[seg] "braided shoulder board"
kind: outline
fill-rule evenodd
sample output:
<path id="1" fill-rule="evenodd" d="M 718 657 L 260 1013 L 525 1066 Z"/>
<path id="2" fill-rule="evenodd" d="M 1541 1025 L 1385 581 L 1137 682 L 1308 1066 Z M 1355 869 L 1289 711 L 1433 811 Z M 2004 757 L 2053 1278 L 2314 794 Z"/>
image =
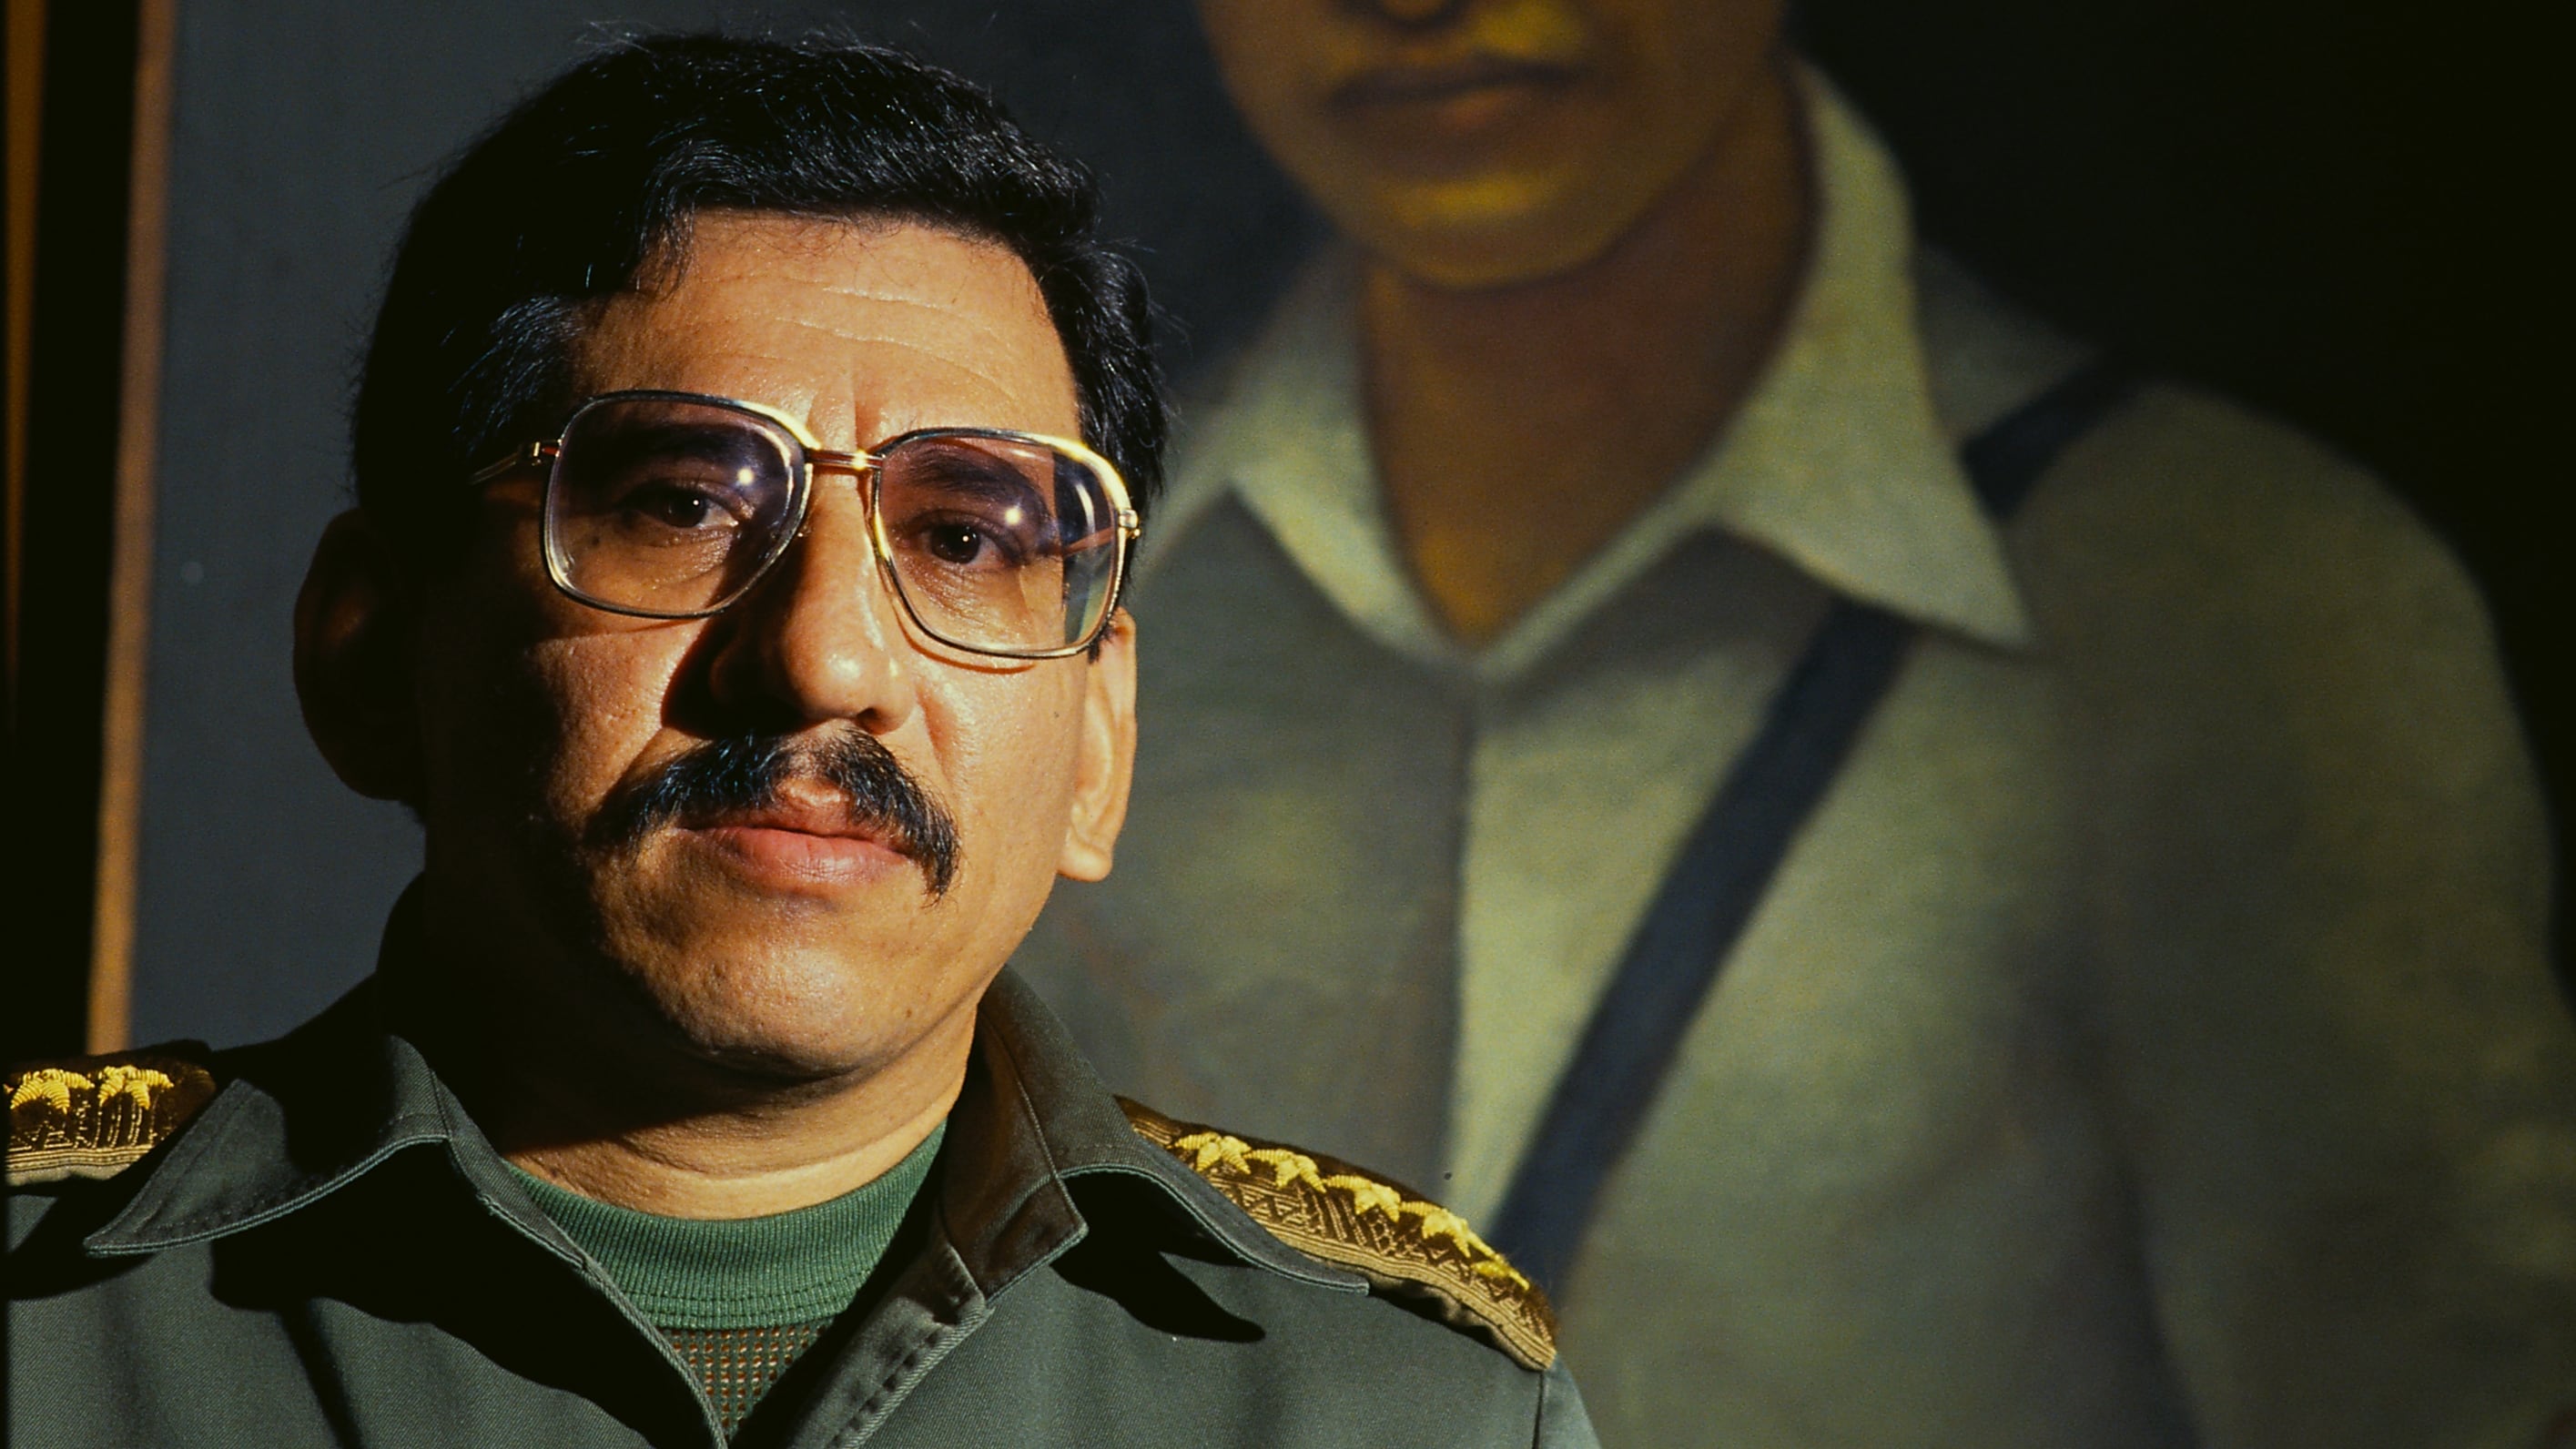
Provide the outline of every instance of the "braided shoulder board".
<path id="1" fill-rule="evenodd" d="M 171 1056 L 120 1053 L 31 1064 L 11 1069 L 0 1083 L 10 1102 L 6 1174 L 8 1185 L 19 1186 L 68 1178 L 108 1178 L 130 1166 L 179 1129 L 214 1095 L 215 1081 L 202 1065 Z"/>
<path id="2" fill-rule="evenodd" d="M 1136 1131 L 1196 1171 L 1273 1235 L 1315 1258 L 1357 1271 L 1382 1293 L 1424 1303 L 1453 1326 L 1481 1335 L 1527 1369 L 1545 1370 L 1555 1357 L 1555 1319 L 1544 1294 L 1452 1212 L 1336 1159 L 1168 1118 L 1124 1097 L 1118 1099 Z"/>

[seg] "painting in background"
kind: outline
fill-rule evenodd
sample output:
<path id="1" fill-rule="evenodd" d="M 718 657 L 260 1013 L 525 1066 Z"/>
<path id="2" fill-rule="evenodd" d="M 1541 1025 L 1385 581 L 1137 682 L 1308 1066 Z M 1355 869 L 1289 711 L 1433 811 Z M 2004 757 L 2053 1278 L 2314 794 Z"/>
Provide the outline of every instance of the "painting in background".
<path id="1" fill-rule="evenodd" d="M 2509 1443 L 2548 1433 L 2576 1376 L 2576 1181 L 2576 1041 L 2549 972 L 2549 847 L 2540 791 L 2478 593 L 2456 559 L 2375 479 L 2315 440 L 2049 325 L 1916 238 L 1900 166 L 1857 107 L 1791 48 L 1772 0 L 1207 1 L 1199 7 L 1230 92 L 1267 149 L 1337 226 L 1250 342 L 1201 387 L 1133 603 L 1143 640 L 1138 783 L 1116 872 L 1059 893 L 1020 960 L 1121 1088 L 1188 1116 L 1351 1155 L 1429 1185 L 1559 1295 L 1568 1354 L 1607 1442 L 1632 1444 Z"/>
<path id="2" fill-rule="evenodd" d="M 1148 546 L 1146 777 L 1117 880 L 1061 900 L 1028 960 L 1122 1091 L 1387 1167 L 1487 1218 L 1669 856 L 1837 600 L 1883 605 L 1911 631 L 1905 667 L 1719 979 L 1562 1277 L 1571 1355 L 1611 1443 L 2443 1442 L 2522 1432 L 2569 1373 L 2568 1027 L 2545 979 L 2549 868 L 2536 789 L 2473 595 L 2433 538 L 2348 463 L 2210 396 L 2152 382 L 2078 441 L 2009 523 L 1970 507 L 1953 448 L 2109 349 L 2150 377 L 2203 379 L 2290 415 L 2391 476 L 2489 584 L 2544 748 L 2565 684 L 2548 672 L 2535 423 L 2495 302 L 2516 284 L 2511 226 L 2450 235 L 2510 191 L 2453 196 L 2457 99 L 2411 79 L 2438 67 L 2363 11 L 2283 1 L 2260 12 L 1821 0 L 1795 20 L 1819 69 L 1792 72 L 1809 201 L 1789 208 L 1789 276 L 1716 408 L 1628 469 L 1570 557 L 1485 570 L 1539 588 L 1430 595 L 1443 512 L 1376 507 L 1381 448 L 1349 323 L 1372 280 L 1366 198 L 1335 200 L 1338 161 L 1240 121 L 1187 5 L 778 6 L 626 5 L 620 23 L 834 23 L 914 46 L 994 84 L 1034 129 L 1092 159 L 1169 312 L 1190 460 Z M 133 1037 L 242 1041 L 284 1030 L 366 973 L 385 909 L 418 860 L 411 823 L 330 780 L 291 707 L 285 622 L 309 541 L 346 499 L 344 401 L 384 258 L 415 189 L 473 125 L 601 36 L 594 5 L 269 6 L 180 6 L 161 491 Z M 1690 14 L 1764 35 L 1778 19 L 1753 5 L 1211 5 L 1211 11 L 1438 36 L 1500 16 L 1535 33 Z M 1946 485 L 1947 509 L 1839 536 L 1776 481 L 1801 470 Z M 1711 518 L 1603 565 L 1676 478 L 1708 475 Z M 1654 439 L 1562 431 L 1567 477 Z M 1283 43 L 1232 57 L 1237 93 L 1301 59 Z M 1231 462 L 1289 470 L 1256 502 Z M 1918 258 L 1906 225 L 1911 209 L 1951 250 Z"/>

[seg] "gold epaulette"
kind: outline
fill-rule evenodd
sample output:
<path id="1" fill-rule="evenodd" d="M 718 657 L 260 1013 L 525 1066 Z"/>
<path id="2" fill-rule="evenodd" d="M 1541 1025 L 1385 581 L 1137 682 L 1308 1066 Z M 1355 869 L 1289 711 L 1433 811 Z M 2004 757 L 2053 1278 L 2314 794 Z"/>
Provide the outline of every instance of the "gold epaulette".
<path id="1" fill-rule="evenodd" d="M 1555 1320 L 1545 1294 L 1451 1212 L 1338 1160 L 1169 1118 L 1122 1097 L 1118 1100 L 1138 1134 L 1162 1147 L 1220 1190 L 1273 1235 L 1313 1257 L 1355 1270 L 1381 1291 L 1425 1301 L 1453 1326 L 1481 1333 L 1522 1366 L 1544 1371 L 1555 1357 Z"/>
<path id="2" fill-rule="evenodd" d="M 140 1159 L 187 1122 L 214 1095 L 215 1081 L 203 1066 L 176 1057 L 128 1053 L 31 1063 L 10 1069 L 0 1083 L 7 1090 L 10 1116 L 5 1176 L 9 1185 L 18 1186 L 73 1177 L 108 1178 Z"/>

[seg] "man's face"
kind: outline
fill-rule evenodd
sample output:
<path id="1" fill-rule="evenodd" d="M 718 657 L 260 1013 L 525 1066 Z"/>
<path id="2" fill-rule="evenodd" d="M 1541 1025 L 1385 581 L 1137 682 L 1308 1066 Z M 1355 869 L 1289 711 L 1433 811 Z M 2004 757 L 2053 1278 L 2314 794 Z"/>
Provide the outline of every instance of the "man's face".
<path id="1" fill-rule="evenodd" d="M 918 635 L 879 576 L 861 487 L 846 475 L 818 474 L 804 533 L 747 597 L 712 619 L 655 622 L 603 613 L 557 593 L 542 572 L 534 474 L 488 488 L 478 540 L 465 568 L 426 599 L 417 689 L 432 910 L 472 912 L 552 1010 L 636 1020 L 699 1058 L 791 1079 L 870 1070 L 962 1017 L 1034 919 L 1056 874 L 1101 874 L 1123 799 L 1132 668 L 1123 622 L 1097 659 L 1014 662 L 959 654 Z M 800 420 L 824 448 L 851 452 L 923 426 L 984 426 L 1079 437 L 1076 393 L 1059 339 L 1028 269 L 1006 249 L 904 221 L 852 224 L 711 213 L 699 219 L 680 274 L 606 303 L 574 352 L 579 394 L 662 388 L 760 402 Z M 876 757 L 878 784 L 954 822 L 955 874 L 937 891 L 932 852 L 870 816 L 819 761 Z M 754 740 L 790 763 L 760 808 L 681 786 L 718 777 L 711 745 Z M 677 809 L 639 810 L 657 788 Z"/>
<path id="2" fill-rule="evenodd" d="M 1199 0 L 1201 17 L 1231 94 L 1269 150 L 1346 232 L 1403 272 L 1442 287 L 1489 287 L 1549 277 L 1599 256 L 1703 154 L 1749 94 L 1779 40 L 1780 0 Z"/>

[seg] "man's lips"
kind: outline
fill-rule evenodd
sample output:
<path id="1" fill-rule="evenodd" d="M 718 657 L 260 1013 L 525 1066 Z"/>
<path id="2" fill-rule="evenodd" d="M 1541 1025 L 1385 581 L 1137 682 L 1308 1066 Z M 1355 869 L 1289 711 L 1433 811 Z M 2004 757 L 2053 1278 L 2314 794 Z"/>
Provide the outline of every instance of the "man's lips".
<path id="1" fill-rule="evenodd" d="M 1365 71 L 1336 87 L 1332 93 L 1335 102 L 1353 108 L 1436 106 L 1501 92 L 1551 90 L 1572 84 L 1579 72 L 1569 65 L 1480 54 L 1447 60 L 1385 66 Z"/>
<path id="2" fill-rule="evenodd" d="M 824 806 L 786 805 L 680 821 L 680 829 L 759 875 L 789 883 L 844 884 L 881 876 L 909 862 L 910 851 L 898 834 L 875 822 L 854 820 L 845 810 Z"/>
<path id="3" fill-rule="evenodd" d="M 847 809 L 836 805 L 784 803 L 751 810 L 721 812 L 680 821 L 683 828 L 702 830 L 735 829 L 775 830 L 829 838 L 888 842 L 891 832 L 878 822 L 854 820 Z"/>

